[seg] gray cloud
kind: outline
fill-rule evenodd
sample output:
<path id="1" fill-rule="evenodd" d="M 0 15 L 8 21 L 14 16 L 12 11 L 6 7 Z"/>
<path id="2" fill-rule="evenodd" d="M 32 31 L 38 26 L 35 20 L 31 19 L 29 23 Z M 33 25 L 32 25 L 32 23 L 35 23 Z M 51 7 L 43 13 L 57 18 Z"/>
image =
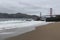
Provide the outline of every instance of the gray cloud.
<path id="1" fill-rule="evenodd" d="M 44 13 L 44 15 L 49 13 L 49 9 L 51 6 L 54 10 L 54 12 L 52 12 L 57 14 L 58 13 L 59 15 L 60 11 L 60 7 L 59 3 L 60 5 L 60 0 L 0 0 L 0 12 L 4 12 L 13 13 L 20 12 L 30 14 L 34 14 L 39 15 L 39 14 L 41 11 L 43 15 Z"/>

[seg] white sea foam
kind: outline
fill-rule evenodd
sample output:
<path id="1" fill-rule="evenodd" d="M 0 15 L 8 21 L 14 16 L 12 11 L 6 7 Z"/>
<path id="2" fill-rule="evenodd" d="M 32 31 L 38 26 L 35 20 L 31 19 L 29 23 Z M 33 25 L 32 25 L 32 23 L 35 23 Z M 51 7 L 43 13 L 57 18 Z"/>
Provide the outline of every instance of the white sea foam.
<path id="1" fill-rule="evenodd" d="M 5 38 L 6 38 L 19 35 L 30 31 L 35 30 L 35 27 L 45 25 L 51 23 L 53 22 L 51 22 L 39 21 L 20 21 L 16 20 L 18 21 L 10 21 L 0 22 L 0 37 Z"/>
<path id="2" fill-rule="evenodd" d="M 16 28 L 14 27 L 18 28 L 19 26 L 19 28 L 24 27 L 35 26 L 45 25 L 49 23 L 51 23 L 51 22 L 39 21 L 7 21 L 3 22 L 0 22 L 0 29 L 3 28 Z"/>

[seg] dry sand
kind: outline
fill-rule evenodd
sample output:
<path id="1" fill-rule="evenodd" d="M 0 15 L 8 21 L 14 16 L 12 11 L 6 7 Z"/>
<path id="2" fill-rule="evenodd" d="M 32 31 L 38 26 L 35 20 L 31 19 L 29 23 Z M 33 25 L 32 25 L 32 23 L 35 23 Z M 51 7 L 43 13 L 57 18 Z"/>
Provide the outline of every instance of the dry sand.
<path id="1" fill-rule="evenodd" d="M 60 40 L 60 23 L 51 23 L 53 24 L 49 24 L 44 26 L 37 27 L 36 30 L 23 34 L 15 37 L 9 38 L 6 40 Z"/>

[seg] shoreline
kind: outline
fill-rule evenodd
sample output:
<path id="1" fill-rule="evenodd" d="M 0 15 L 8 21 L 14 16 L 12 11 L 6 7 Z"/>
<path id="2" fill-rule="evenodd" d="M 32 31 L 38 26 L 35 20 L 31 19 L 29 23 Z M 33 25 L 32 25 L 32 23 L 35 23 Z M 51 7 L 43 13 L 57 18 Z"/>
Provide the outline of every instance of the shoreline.
<path id="1" fill-rule="evenodd" d="M 47 25 L 36 27 L 36 30 L 29 32 L 26 33 L 21 35 L 9 38 L 6 40 L 60 40 L 60 22 L 54 22 L 56 23 L 52 23 Z"/>

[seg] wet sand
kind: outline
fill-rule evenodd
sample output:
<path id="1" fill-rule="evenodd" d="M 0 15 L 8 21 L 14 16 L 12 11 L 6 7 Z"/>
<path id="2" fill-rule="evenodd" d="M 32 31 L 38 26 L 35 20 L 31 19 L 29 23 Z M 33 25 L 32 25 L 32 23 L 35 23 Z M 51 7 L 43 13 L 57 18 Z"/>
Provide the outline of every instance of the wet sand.
<path id="1" fill-rule="evenodd" d="M 54 23 L 42 26 L 37 27 L 36 30 L 30 32 L 17 36 L 6 39 L 9 40 L 60 40 L 60 23 L 58 22 L 56 23 Z"/>

